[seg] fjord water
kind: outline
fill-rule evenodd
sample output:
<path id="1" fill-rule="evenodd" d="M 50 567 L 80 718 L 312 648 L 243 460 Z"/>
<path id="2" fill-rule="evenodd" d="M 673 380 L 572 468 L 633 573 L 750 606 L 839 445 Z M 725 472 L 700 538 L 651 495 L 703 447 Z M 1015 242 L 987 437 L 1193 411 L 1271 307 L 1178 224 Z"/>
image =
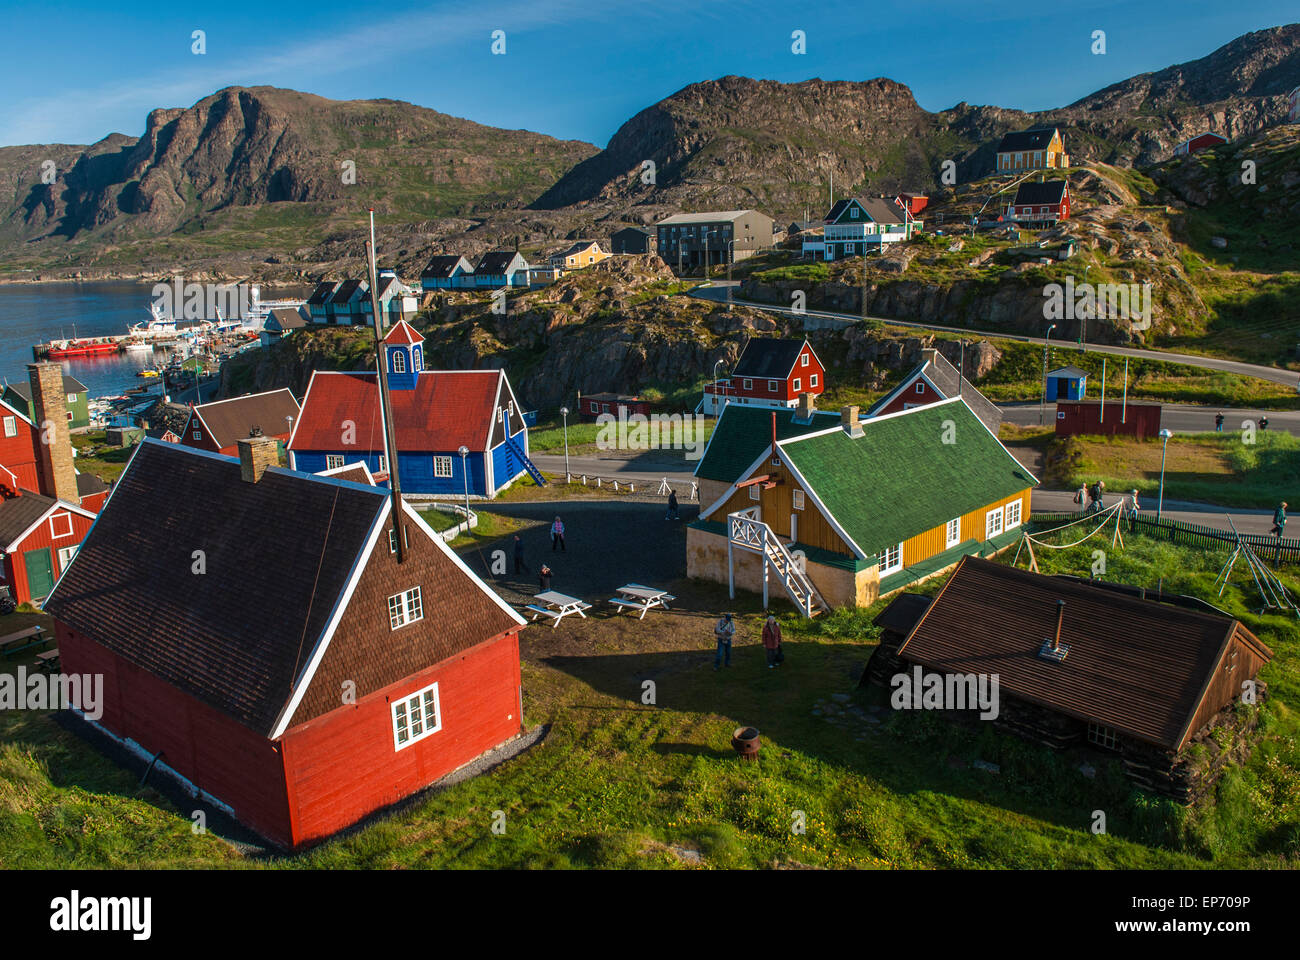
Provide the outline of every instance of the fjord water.
<path id="1" fill-rule="evenodd" d="M 30 284 L 0 284 L 0 377 L 10 383 L 27 380 L 26 364 L 33 361 L 32 344 L 75 335 L 88 337 L 126 334 L 131 324 L 149 320 L 150 284 L 129 282 L 34 283 Z M 164 355 L 141 351 L 103 356 L 66 359 L 60 362 L 66 372 L 87 385 L 90 397 L 121 395 L 127 389 L 152 382 L 136 376 L 137 372 L 166 361 Z"/>

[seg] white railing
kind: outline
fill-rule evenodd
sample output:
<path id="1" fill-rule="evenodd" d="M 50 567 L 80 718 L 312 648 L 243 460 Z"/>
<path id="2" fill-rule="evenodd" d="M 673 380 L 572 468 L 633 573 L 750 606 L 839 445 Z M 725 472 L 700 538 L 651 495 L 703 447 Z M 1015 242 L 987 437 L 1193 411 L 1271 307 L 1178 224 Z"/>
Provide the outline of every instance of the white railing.
<path id="1" fill-rule="evenodd" d="M 451 503 L 433 502 L 428 505 L 436 511 L 456 514 L 464 518 L 468 513 L 468 520 L 464 519 L 456 526 L 440 532 L 439 534 L 447 543 L 478 526 L 479 519 L 477 513 L 463 506 Z"/>
<path id="2" fill-rule="evenodd" d="M 765 606 L 768 601 L 767 585 L 769 568 L 775 571 L 786 592 L 805 617 L 812 617 L 815 607 L 826 610 L 827 604 L 803 568 L 768 525 L 759 519 L 757 507 L 728 514 L 729 564 L 729 588 L 734 599 L 734 567 L 730 553 L 736 547 L 763 554 L 763 597 Z"/>

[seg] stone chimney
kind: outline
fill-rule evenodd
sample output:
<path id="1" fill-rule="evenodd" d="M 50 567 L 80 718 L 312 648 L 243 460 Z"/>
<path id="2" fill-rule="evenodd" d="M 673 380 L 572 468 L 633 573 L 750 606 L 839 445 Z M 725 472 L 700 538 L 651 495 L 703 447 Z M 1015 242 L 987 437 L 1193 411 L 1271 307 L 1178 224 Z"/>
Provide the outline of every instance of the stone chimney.
<path id="1" fill-rule="evenodd" d="M 863 436 L 863 431 L 859 419 L 859 407 L 856 405 L 848 405 L 841 408 L 841 425 L 846 434 L 853 438 L 857 438 Z"/>
<path id="2" fill-rule="evenodd" d="M 37 450 L 40 492 L 72 504 L 80 504 L 69 427 L 62 367 L 59 363 L 45 362 L 27 364 L 33 403 L 33 415 L 38 438 Z"/>
<path id="3" fill-rule="evenodd" d="M 258 483 L 268 468 L 278 464 L 277 442 L 275 438 L 259 435 L 237 440 L 240 461 L 241 479 L 245 482 Z"/>
<path id="4" fill-rule="evenodd" d="M 809 422 L 812 418 L 815 408 L 815 395 L 810 392 L 804 392 L 799 395 L 797 405 L 795 416 L 796 420 L 802 422 Z"/>

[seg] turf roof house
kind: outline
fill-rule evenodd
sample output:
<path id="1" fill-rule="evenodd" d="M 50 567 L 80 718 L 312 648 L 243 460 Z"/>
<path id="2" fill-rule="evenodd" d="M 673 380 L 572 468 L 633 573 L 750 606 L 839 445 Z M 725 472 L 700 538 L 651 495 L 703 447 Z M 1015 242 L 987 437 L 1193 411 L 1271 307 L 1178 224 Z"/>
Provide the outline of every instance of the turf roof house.
<path id="1" fill-rule="evenodd" d="M 726 405 L 756 406 L 769 409 L 788 409 L 797 406 L 801 395 L 808 392 L 817 397 L 825 390 L 825 368 L 806 339 L 750 338 L 727 378 L 707 383 L 700 410 L 707 414 L 716 414 Z"/>
<path id="2" fill-rule="evenodd" d="M 287 388 L 193 406 L 181 434 L 181 442 L 188 446 L 232 456 L 237 454 L 237 440 L 250 436 L 254 428 L 281 443 L 287 443 L 294 423 L 300 415 L 299 405 Z"/>
<path id="3" fill-rule="evenodd" d="M 1273 654 L 1245 625 L 1199 599 L 1159 594 L 1145 589 L 1072 577 L 1046 576 L 967 556 L 933 600 L 914 594 L 900 594 L 876 620 L 883 633 L 864 678 L 887 685 L 896 674 L 996 674 L 999 678 L 998 726 L 1057 750 L 1087 744 L 1120 757 L 1127 775 L 1141 787 L 1187 802 L 1208 790 L 1230 757 L 1244 760 L 1256 712 L 1235 709 L 1248 687 L 1260 701 L 1267 691 L 1256 675 Z"/>
<path id="4" fill-rule="evenodd" d="M 0 580 L 17 603 L 38 602 L 47 596 L 59 575 L 70 564 L 107 495 L 108 487 L 96 477 L 76 472 L 66 413 L 66 379 L 58 363 L 41 363 L 28 365 L 36 421 L 54 424 L 48 442 L 42 442 L 42 431 L 23 413 L 0 400 L 0 552 Z"/>
<path id="5" fill-rule="evenodd" d="M 687 528 L 687 574 L 768 594 L 770 585 L 785 592 L 810 615 L 828 606 L 869 606 L 880 596 L 944 571 L 968 553 L 991 554 L 1013 543 L 1030 510 L 1030 489 L 1038 482 L 1001 444 L 960 397 L 859 422 L 856 406 L 842 409 L 840 425 L 768 444 L 736 481 Z M 794 552 L 803 553 L 803 563 L 793 560 Z"/>
<path id="6" fill-rule="evenodd" d="M 922 361 L 905 375 L 896 388 L 872 405 L 865 416 L 870 417 L 897 412 L 952 398 L 961 395 L 971 409 L 996 436 L 1002 422 L 1001 410 L 985 397 L 935 348 L 926 348 L 921 351 Z"/>
<path id="7" fill-rule="evenodd" d="M 397 466 L 403 493 L 448 497 L 470 496 L 490 499 L 525 474 L 536 470 L 529 459 L 527 427 L 504 370 L 434 371 L 424 369 L 423 337 L 403 320 L 387 334 L 382 347 L 400 456 Z M 373 473 L 388 473 L 375 373 L 315 371 L 288 444 L 291 467 L 313 473 L 362 460 Z M 458 452 L 462 445 L 470 450 L 463 462 Z"/>
<path id="8" fill-rule="evenodd" d="M 103 714 L 94 725 L 151 765 L 277 845 L 290 848 L 328 836 L 474 760 L 522 732 L 518 633 L 524 622 L 458 559 L 405 502 L 395 525 L 393 497 L 382 488 L 276 468 L 274 441 L 261 437 L 241 439 L 239 460 L 146 439 L 137 450 L 77 557 L 47 601 L 65 670 L 104 676 Z M 196 550 L 203 551 L 204 573 L 194 573 Z"/>

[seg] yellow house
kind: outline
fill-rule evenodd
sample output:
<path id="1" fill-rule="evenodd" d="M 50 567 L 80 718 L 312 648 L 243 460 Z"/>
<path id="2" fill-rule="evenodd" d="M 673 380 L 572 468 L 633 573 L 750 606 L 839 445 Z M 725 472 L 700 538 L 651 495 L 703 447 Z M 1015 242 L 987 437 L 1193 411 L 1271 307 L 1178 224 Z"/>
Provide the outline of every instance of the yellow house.
<path id="1" fill-rule="evenodd" d="M 967 554 L 991 555 L 1015 542 L 1030 510 L 1031 489 L 1039 481 L 1007 451 L 960 397 L 859 421 L 857 407 L 845 407 L 839 425 L 780 440 L 775 422 L 771 442 L 733 484 L 699 515 L 687 530 L 687 575 L 727 583 L 734 597 L 736 586 L 763 594 L 765 604 L 772 590 L 786 594 L 807 617 L 835 606 L 869 606 L 881 596 L 945 571 Z"/>
<path id="2" fill-rule="evenodd" d="M 997 172 L 1001 173 L 1042 169 L 1063 169 L 1069 167 L 1069 157 L 1065 152 L 1063 137 L 1058 127 L 1042 127 L 1005 134 L 997 149 Z"/>
<path id="3" fill-rule="evenodd" d="M 612 256 L 603 250 L 597 241 L 579 241 L 563 252 L 552 255 L 549 259 L 551 265 L 561 267 L 567 270 L 578 269 L 592 265 Z"/>

